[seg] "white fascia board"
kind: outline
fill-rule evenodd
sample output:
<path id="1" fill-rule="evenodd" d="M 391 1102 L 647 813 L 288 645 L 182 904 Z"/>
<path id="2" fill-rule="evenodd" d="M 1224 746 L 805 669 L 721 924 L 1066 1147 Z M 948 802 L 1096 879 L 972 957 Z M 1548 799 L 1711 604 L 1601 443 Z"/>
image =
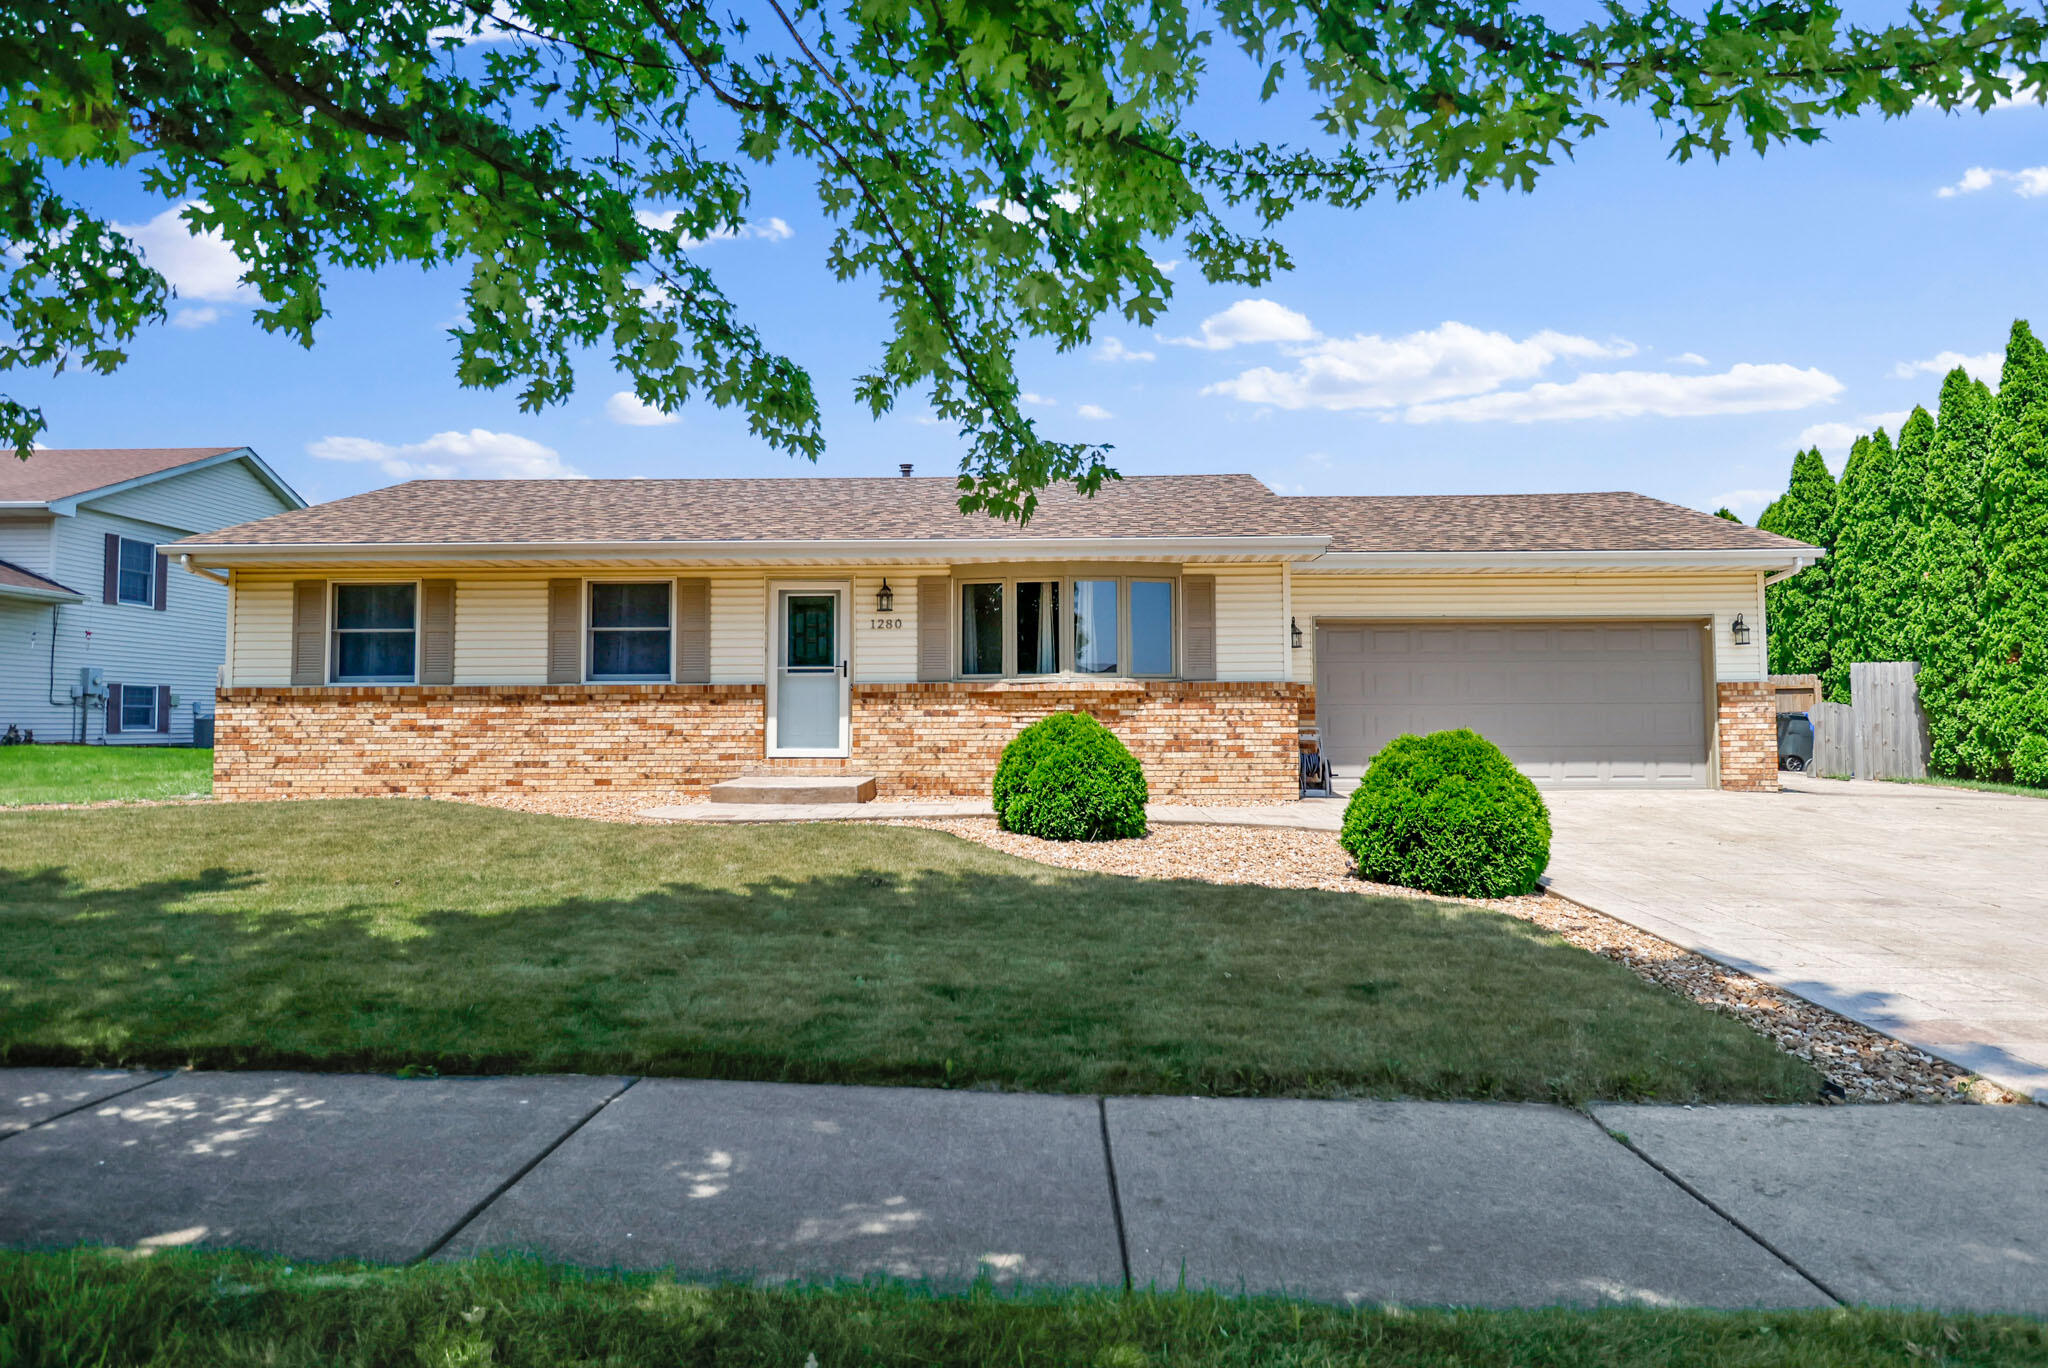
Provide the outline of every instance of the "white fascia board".
<path id="1" fill-rule="evenodd" d="M 178 476 L 234 461 L 247 461 L 259 479 L 294 510 L 306 507 L 307 503 L 250 448 L 242 447 L 97 488 L 83 491 L 40 505 L 61 516 L 75 516 L 80 504 Z"/>
<path id="2" fill-rule="evenodd" d="M 1323 537 L 1246 536 L 1242 537 L 1146 538 L 1138 537 L 837 540 L 822 539 L 626 542 L 484 543 L 174 543 L 168 547 L 202 565 L 253 563 L 311 564 L 374 561 L 421 563 L 508 560 L 573 563 L 619 558 L 695 564 L 724 562 L 798 564 L 851 561 L 880 563 L 921 562 L 939 565 L 965 561 L 1281 559 L 1304 560 L 1323 554 L 1329 540 Z"/>
<path id="3" fill-rule="evenodd" d="M 1708 550 L 1449 552 L 1330 552 L 1294 567 L 1297 574 L 1346 572 L 1463 573 L 1498 571 L 1653 570 L 1713 569 L 1756 570 L 1789 570 L 1817 562 L 1826 553 L 1817 547 L 1797 551 L 1754 548 Z"/>
<path id="4" fill-rule="evenodd" d="M 0 599 L 9 599 L 43 603 L 68 604 L 85 602 L 83 595 L 67 590 L 48 590 L 26 586 L 0 585 Z"/>

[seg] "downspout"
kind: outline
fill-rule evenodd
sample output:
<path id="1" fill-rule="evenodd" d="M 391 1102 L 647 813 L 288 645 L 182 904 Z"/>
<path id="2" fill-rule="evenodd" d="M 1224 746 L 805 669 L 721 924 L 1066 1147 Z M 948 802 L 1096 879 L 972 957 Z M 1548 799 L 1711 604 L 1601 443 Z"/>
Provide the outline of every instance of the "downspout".
<path id="1" fill-rule="evenodd" d="M 1814 564 L 1818 564 L 1818 558 L 1800 558 L 1788 569 L 1765 578 L 1762 582 L 1764 587 L 1768 587 L 1781 583 Z"/>
<path id="2" fill-rule="evenodd" d="M 231 586 L 231 581 L 227 576 L 196 566 L 189 554 L 182 554 L 179 558 L 180 567 L 188 573 L 224 586 Z"/>

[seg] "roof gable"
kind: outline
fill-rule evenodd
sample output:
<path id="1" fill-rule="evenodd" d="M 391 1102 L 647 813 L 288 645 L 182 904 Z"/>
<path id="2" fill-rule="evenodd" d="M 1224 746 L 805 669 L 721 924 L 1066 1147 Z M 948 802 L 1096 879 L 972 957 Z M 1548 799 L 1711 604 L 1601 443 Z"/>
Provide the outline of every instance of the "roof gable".
<path id="1" fill-rule="evenodd" d="M 293 509 L 303 508 L 306 502 L 247 446 L 227 447 L 106 449 L 37 449 L 28 461 L 0 454 L 0 507 L 11 504 L 48 507 L 59 513 L 73 513 L 78 501 L 144 485 L 230 460 L 244 461 L 261 482 Z"/>

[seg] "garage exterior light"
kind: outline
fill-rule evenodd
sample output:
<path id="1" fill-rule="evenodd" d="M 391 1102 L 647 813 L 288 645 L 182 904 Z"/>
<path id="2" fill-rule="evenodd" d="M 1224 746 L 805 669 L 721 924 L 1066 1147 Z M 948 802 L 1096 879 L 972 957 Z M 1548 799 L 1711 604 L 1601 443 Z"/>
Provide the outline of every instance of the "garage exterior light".
<path id="1" fill-rule="evenodd" d="M 1290 625 L 1291 643 L 1293 648 L 1298 649 L 1303 646 L 1303 633 L 1296 620 L 1290 617 Z"/>
<path id="2" fill-rule="evenodd" d="M 1750 630 L 1742 614 L 1737 614 L 1730 625 L 1731 634 L 1734 641 L 1737 645 L 1747 645 L 1750 639 Z"/>

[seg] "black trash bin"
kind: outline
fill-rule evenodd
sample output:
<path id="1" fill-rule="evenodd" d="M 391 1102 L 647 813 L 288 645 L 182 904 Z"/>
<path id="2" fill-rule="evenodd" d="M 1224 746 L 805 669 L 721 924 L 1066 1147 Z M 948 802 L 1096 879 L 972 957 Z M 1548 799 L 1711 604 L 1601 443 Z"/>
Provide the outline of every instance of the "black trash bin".
<path id="1" fill-rule="evenodd" d="M 1810 715 L 1805 712 L 1786 712 L 1777 714 L 1778 758 L 1779 768 L 1791 772 L 1803 772 L 1811 766 L 1814 747 L 1814 730 Z"/>

